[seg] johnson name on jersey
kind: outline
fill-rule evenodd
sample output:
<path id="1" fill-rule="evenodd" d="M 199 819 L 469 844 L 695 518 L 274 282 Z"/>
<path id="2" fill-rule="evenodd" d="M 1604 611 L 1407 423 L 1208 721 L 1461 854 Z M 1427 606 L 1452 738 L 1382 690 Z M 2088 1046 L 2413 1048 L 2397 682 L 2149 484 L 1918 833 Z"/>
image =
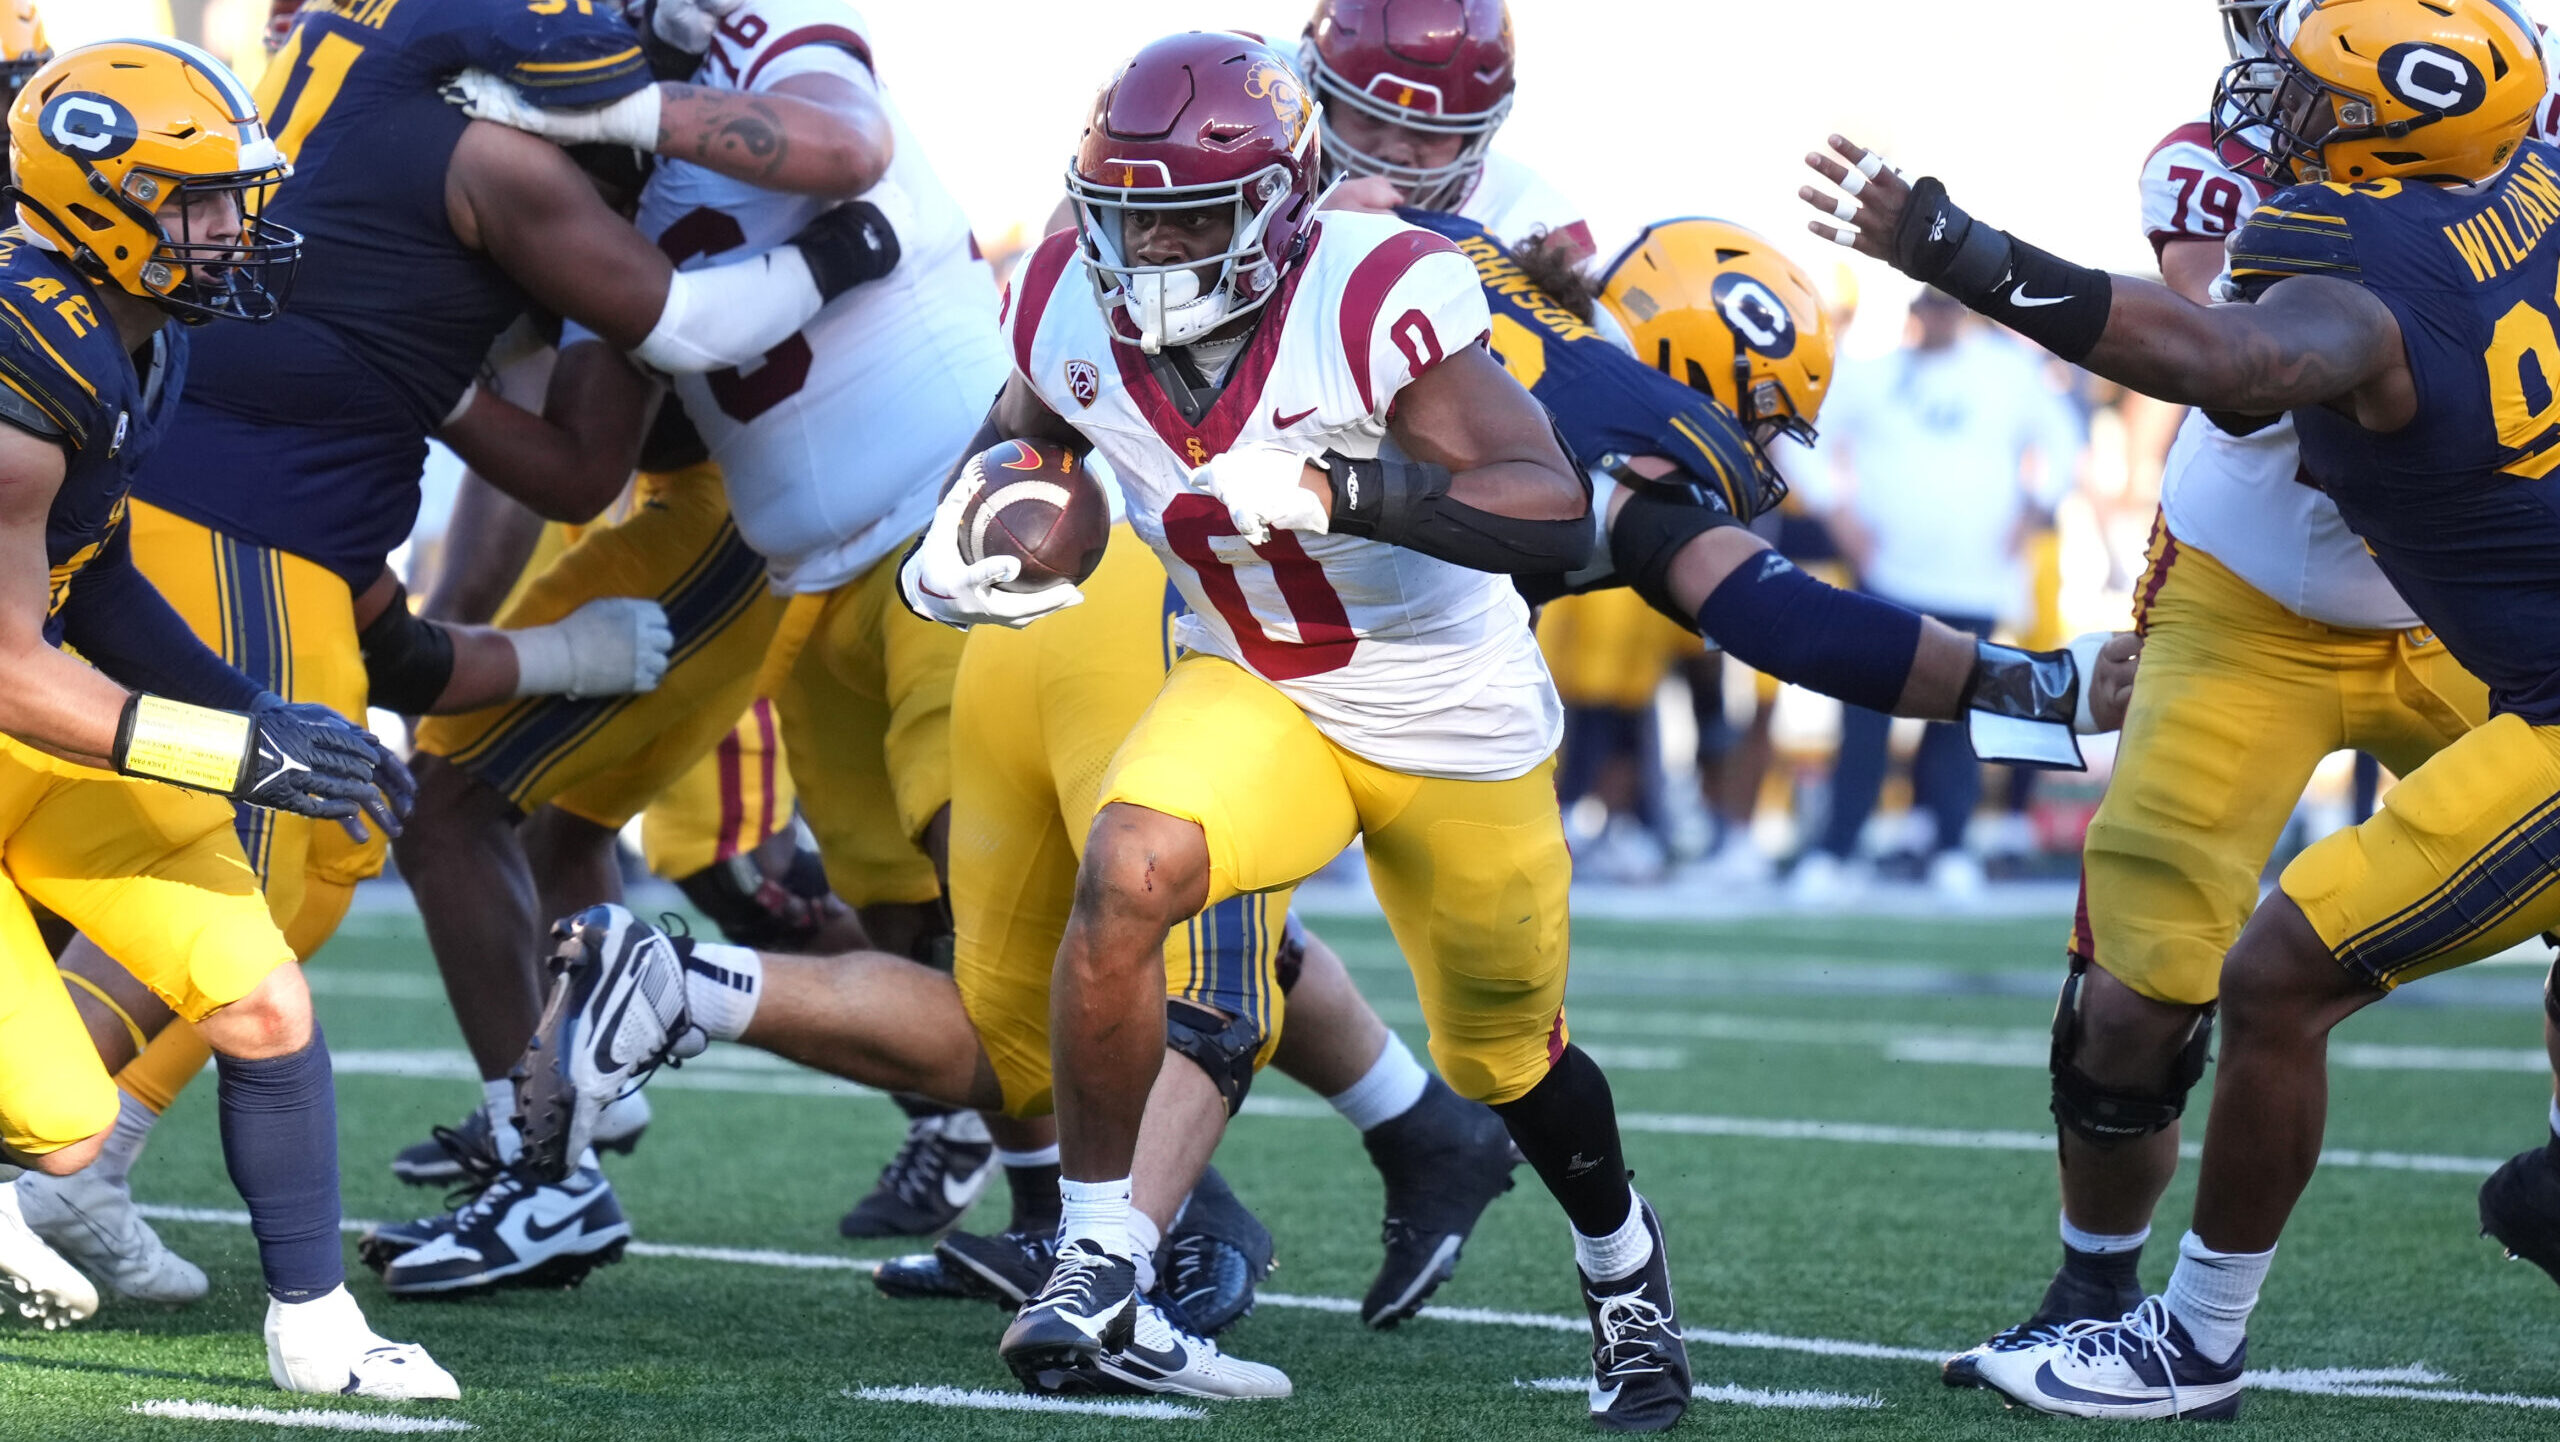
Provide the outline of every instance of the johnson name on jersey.
<path id="1" fill-rule="evenodd" d="M 1007 304 L 1014 364 L 1045 404 L 1085 434 L 1118 475 L 1133 530 L 1160 554 L 1194 612 L 1183 624 L 1183 645 L 1243 665 L 1287 694 L 1331 740 L 1377 765 L 1430 778 L 1499 779 L 1525 774 L 1551 754 L 1561 735 L 1561 709 L 1528 625 L 1525 607 L 1509 580 L 1368 539 L 1278 531 L 1258 547 L 1238 536 L 1223 505 L 1188 485 L 1192 470 L 1240 444 L 1266 443 L 1314 454 L 1377 455 L 1398 391 L 1453 351 L 1485 339 L 1491 318 L 1473 266 L 1448 240 L 1389 217 L 1327 211 L 1313 230 L 1305 257 L 1285 275 L 1213 402 L 1194 419 L 1178 406 L 1155 368 L 1172 364 L 1117 338 L 1077 257 L 1077 232 L 1053 233 L 1026 262 Z"/>
<path id="2" fill-rule="evenodd" d="M 879 207 L 899 237 L 901 259 L 892 274 L 838 296 L 806 328 L 749 367 L 676 378 L 686 413 L 725 472 L 731 506 L 745 540 L 769 561 L 775 587 L 786 592 L 820 592 L 847 582 L 901 545 L 930 519 L 940 480 L 963 450 L 1007 373 L 994 280 L 961 211 L 935 174 L 920 143 L 875 81 L 864 20 L 842 0 L 751 0 L 722 21 L 695 77 L 699 85 L 742 91 L 767 90 L 796 75 L 825 74 L 873 93 L 891 120 L 895 155 L 885 177 L 861 198 Z M 829 202 L 764 190 L 687 163 L 662 163 L 644 193 L 638 224 L 681 268 L 699 268 L 784 243 Z"/>

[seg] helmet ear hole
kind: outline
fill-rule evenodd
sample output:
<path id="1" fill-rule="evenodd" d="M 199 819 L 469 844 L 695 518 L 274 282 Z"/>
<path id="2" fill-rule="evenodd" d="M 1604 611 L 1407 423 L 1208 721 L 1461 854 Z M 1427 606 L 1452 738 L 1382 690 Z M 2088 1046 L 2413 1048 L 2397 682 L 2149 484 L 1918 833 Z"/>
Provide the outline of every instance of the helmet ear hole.
<path id="1" fill-rule="evenodd" d="M 106 231 L 113 228 L 113 222 L 108 218 L 82 204 L 74 203 L 67 207 L 72 216 L 82 224 L 95 231 Z"/>

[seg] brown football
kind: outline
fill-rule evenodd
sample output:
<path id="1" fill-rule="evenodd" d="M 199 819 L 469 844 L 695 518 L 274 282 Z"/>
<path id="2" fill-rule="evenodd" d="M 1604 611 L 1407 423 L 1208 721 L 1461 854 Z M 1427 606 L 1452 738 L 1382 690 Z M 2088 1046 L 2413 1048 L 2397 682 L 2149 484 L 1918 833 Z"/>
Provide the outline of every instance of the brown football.
<path id="1" fill-rule="evenodd" d="M 1102 487 L 1079 457 L 1059 445 L 1035 440 L 1007 440 L 970 459 L 961 484 L 978 484 L 978 493 L 962 512 L 958 542 L 962 560 L 973 565 L 987 557 L 1009 555 L 1021 558 L 1021 574 L 1001 589 L 1018 592 L 1036 591 L 1061 581 L 1083 582 L 1099 567 L 1110 532 L 1109 503 Z"/>

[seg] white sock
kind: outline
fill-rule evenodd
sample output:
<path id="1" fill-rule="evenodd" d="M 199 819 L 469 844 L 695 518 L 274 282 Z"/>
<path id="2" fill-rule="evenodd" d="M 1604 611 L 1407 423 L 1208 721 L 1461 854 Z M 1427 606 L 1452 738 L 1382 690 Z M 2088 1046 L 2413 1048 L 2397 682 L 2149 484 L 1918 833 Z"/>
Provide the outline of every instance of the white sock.
<path id="1" fill-rule="evenodd" d="M 1132 1183 L 1129 1178 L 1100 1182 L 1081 1182 L 1062 1178 L 1059 1186 L 1062 1201 L 1059 1236 L 1061 1243 L 1083 1239 L 1117 1256 L 1133 1256 L 1138 1248 L 1133 1228 Z"/>
<path id="2" fill-rule="evenodd" d="M 2060 1218 L 2060 1239 L 2066 1247 L 2082 1253 L 2105 1255 L 2136 1251 L 2143 1247 L 2151 1233 L 2151 1228 L 2146 1226 L 2136 1233 L 2120 1235 L 2101 1234 L 2084 1231 L 2073 1224 L 2066 1211 Z"/>
<path id="3" fill-rule="evenodd" d="M 1390 1031 L 1385 1048 L 1360 1080 L 1327 1100 L 1345 1120 L 1364 1133 L 1409 1111 L 1421 1098 L 1430 1080 L 1402 1039 Z"/>
<path id="4" fill-rule="evenodd" d="M 132 1096 L 120 1091 L 118 1118 L 93 1168 L 102 1179 L 129 1190 L 129 1173 L 141 1155 L 159 1115 Z"/>
<path id="5" fill-rule="evenodd" d="M 691 1021 L 716 1040 L 737 1040 L 752 1022 L 762 995 L 763 967 L 760 955 L 750 948 L 696 940 L 684 967 L 687 1007 Z"/>
<path id="6" fill-rule="evenodd" d="M 1582 1271 L 1594 1281 L 1612 1281 L 1631 1275 L 1650 1261 L 1653 1254 L 1653 1241 L 1644 1220 L 1642 1203 L 1630 1192 L 1631 1206 L 1626 1220 L 1611 1236 L 1595 1239 L 1573 1232 L 1576 1259 Z"/>
<path id="7" fill-rule="evenodd" d="M 1142 1294 L 1153 1290 L 1157 1279 L 1155 1256 L 1161 1245 L 1161 1230 L 1151 1216 L 1133 1207 L 1129 1211 L 1128 1227 L 1136 1250 L 1132 1254 L 1137 1273 L 1137 1290 Z"/>
<path id="8" fill-rule="evenodd" d="M 1016 1170 L 1058 1166 L 1060 1162 L 1060 1150 L 1058 1144 L 1053 1143 L 1038 1150 L 1017 1152 L 998 1148 L 994 1154 L 996 1161 L 1007 1170 Z"/>
<path id="9" fill-rule="evenodd" d="M 2187 1330 L 2205 1356 L 2216 1361 L 2227 1360 L 2245 1340 L 2246 1320 L 2256 1305 L 2274 1253 L 2228 1254 L 2210 1250 L 2192 1230 L 2181 1238 L 2178 1261 L 2164 1295 L 2168 1310 Z"/>
<path id="10" fill-rule="evenodd" d="M 513 1163 L 521 1153 L 521 1135 L 512 1121 L 518 1107 L 513 1082 L 505 1078 L 483 1081 L 484 1097 L 483 1112 L 489 1124 L 494 1145 L 502 1162 Z"/>

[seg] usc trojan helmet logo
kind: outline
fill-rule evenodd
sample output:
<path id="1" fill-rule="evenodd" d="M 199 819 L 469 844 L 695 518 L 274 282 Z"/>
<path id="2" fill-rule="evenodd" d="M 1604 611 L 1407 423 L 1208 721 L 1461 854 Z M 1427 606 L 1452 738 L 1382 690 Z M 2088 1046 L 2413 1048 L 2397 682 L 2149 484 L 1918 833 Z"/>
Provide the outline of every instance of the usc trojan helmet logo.
<path id="1" fill-rule="evenodd" d="M 1278 120 L 1286 127 L 1293 142 L 1306 123 L 1307 109 L 1303 88 L 1295 75 L 1284 66 L 1268 60 L 1257 60 L 1248 71 L 1244 91 L 1250 97 L 1269 101 Z"/>

